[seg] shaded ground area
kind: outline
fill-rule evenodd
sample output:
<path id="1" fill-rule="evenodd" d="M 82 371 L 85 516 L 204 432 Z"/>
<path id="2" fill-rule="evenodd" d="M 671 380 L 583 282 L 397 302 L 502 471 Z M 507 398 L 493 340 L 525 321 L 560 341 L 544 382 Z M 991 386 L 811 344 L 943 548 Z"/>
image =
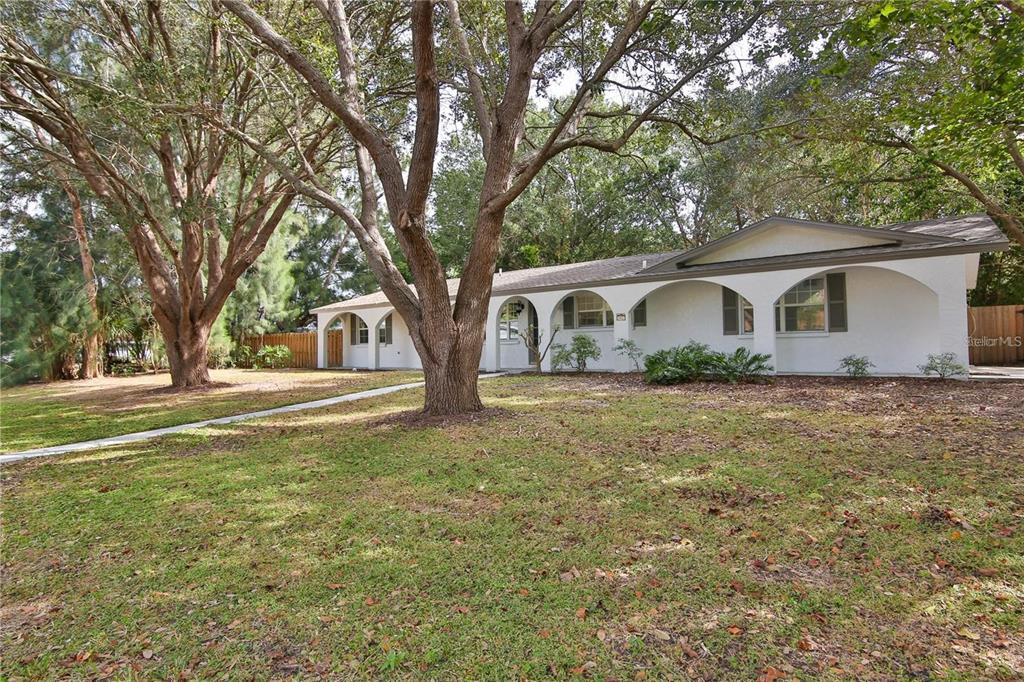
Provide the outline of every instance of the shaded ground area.
<path id="1" fill-rule="evenodd" d="M 67 381 L 5 389 L 0 397 L 0 452 L 10 452 L 106 437 L 264 409 L 417 380 L 423 376 L 418 372 L 382 372 L 320 371 L 290 369 L 270 370 L 223 369 L 210 371 L 214 384 L 200 389 L 178 390 L 171 388 L 169 374 L 108 377 L 86 381 Z"/>
<path id="2" fill-rule="evenodd" d="M 6 678 L 137 677 L 500 679 L 585 676 L 597 679 L 779 679 L 1018 679 L 1024 672 L 1024 384 L 784 378 L 769 386 L 690 386 L 654 390 L 629 377 L 510 376 L 481 383 L 490 417 L 424 427 L 397 415 L 422 403 L 420 389 L 295 415 L 180 435 L 131 447 L 3 468 L 2 668 Z"/>

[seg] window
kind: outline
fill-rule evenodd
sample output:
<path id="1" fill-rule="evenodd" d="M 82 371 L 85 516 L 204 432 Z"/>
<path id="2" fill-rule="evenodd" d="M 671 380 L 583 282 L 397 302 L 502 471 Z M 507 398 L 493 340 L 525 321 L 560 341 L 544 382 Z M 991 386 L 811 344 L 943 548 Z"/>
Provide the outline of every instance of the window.
<path id="1" fill-rule="evenodd" d="M 351 342 L 353 345 L 366 344 L 369 342 L 369 329 L 365 322 L 359 317 L 353 314 L 352 317 L 354 323 L 351 327 Z"/>
<path id="2" fill-rule="evenodd" d="M 727 335 L 746 334 L 752 334 L 754 329 L 753 308 L 752 304 L 733 290 L 723 287 L 723 334 Z"/>
<path id="3" fill-rule="evenodd" d="M 647 323 L 647 316 L 646 299 L 644 299 L 639 303 L 637 304 L 633 310 L 632 317 L 632 325 L 634 328 L 639 327 L 646 327 Z"/>
<path id="4" fill-rule="evenodd" d="M 826 308 L 825 277 L 815 277 L 803 280 L 784 294 L 777 304 L 779 311 L 776 315 L 776 331 L 794 332 L 813 331 L 826 331 Z"/>
<path id="5" fill-rule="evenodd" d="M 614 325 L 614 315 L 609 305 L 599 295 L 588 293 L 582 293 L 575 296 L 576 318 L 576 327 L 582 328 L 587 327 L 601 327 Z"/>
<path id="6" fill-rule="evenodd" d="M 392 314 L 388 314 L 378 328 L 378 343 L 385 345 L 393 344 L 393 331 Z"/>
<path id="7" fill-rule="evenodd" d="M 499 340 L 506 341 L 518 341 L 519 333 L 519 317 L 525 305 L 519 301 L 511 301 L 503 304 L 499 318 Z"/>

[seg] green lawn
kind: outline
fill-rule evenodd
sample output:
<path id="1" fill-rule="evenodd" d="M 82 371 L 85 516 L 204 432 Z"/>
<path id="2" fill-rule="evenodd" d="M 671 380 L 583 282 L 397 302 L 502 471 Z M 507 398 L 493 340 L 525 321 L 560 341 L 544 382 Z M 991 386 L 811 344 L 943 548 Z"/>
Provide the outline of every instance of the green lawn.
<path id="1" fill-rule="evenodd" d="M 1024 384 L 783 379 L 770 386 L 647 388 L 634 378 L 513 376 L 481 382 L 490 413 L 478 419 L 428 426 L 386 416 L 419 406 L 421 390 L 93 452 L 3 468 L 2 678 L 310 678 L 507 679 L 569 678 L 749 680 L 778 673 L 802 679 L 1020 679 L 1024 666 Z"/>
<path id="2" fill-rule="evenodd" d="M 183 391 L 171 388 L 169 374 L 110 377 L 87 381 L 71 381 L 4 389 L 0 397 L 0 452 L 12 452 L 117 435 L 264 409 L 422 379 L 420 372 L 371 372 L 296 370 L 260 370 L 226 369 L 211 371 L 213 387 Z"/>

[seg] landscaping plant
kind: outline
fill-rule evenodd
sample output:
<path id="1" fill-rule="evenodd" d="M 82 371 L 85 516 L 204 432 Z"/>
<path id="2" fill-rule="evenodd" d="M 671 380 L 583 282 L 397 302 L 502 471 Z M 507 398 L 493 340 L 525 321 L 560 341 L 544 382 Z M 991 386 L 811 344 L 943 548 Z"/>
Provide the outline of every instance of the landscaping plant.
<path id="1" fill-rule="evenodd" d="M 876 366 L 865 356 L 859 356 L 851 354 L 842 358 L 839 369 L 845 371 L 851 378 L 861 378 L 869 376 L 869 369 Z"/>
<path id="2" fill-rule="evenodd" d="M 571 343 L 567 346 L 563 344 L 558 344 L 552 347 L 554 351 L 552 358 L 552 367 L 555 372 L 564 367 L 570 367 L 578 372 L 586 372 L 588 361 L 598 359 L 601 355 L 601 349 L 595 340 L 590 335 L 578 334 L 573 336 Z"/>
<path id="3" fill-rule="evenodd" d="M 743 381 L 752 381 L 767 374 L 772 368 L 770 362 L 771 354 L 753 353 L 745 347 L 740 347 L 730 354 L 719 352 L 712 353 L 710 372 L 712 378 L 729 382 L 734 384 Z"/>
<path id="4" fill-rule="evenodd" d="M 255 357 L 254 366 L 258 368 L 281 368 L 286 366 L 291 357 L 291 351 L 286 345 L 272 345 L 262 347 L 256 352 Z"/>
<path id="5" fill-rule="evenodd" d="M 664 384 L 671 384 L 682 383 L 695 380 L 707 374 L 711 365 L 713 353 L 708 345 L 691 341 L 687 345 L 660 350 L 648 356 L 645 361 L 645 378 L 649 383 Z"/>
<path id="6" fill-rule="evenodd" d="M 640 363 L 644 356 L 644 352 L 634 340 L 630 339 L 621 339 L 612 349 L 620 355 L 628 358 L 634 365 L 637 371 L 641 371 L 641 367 Z"/>
<path id="7" fill-rule="evenodd" d="M 659 351 L 647 357 L 645 363 L 645 378 L 649 383 L 664 384 L 672 384 L 683 383 L 700 379 L 713 380 L 722 380 L 734 383 L 753 380 L 764 375 L 772 369 L 769 354 L 751 353 L 747 348 L 740 348 L 730 354 L 711 350 L 707 344 L 691 341 L 685 345 Z"/>
<path id="8" fill-rule="evenodd" d="M 968 371 L 967 367 L 957 361 L 956 355 L 950 352 L 939 354 L 929 354 L 926 363 L 918 366 L 921 372 L 926 375 L 930 375 L 934 374 L 943 379 L 959 376 L 967 375 Z"/>

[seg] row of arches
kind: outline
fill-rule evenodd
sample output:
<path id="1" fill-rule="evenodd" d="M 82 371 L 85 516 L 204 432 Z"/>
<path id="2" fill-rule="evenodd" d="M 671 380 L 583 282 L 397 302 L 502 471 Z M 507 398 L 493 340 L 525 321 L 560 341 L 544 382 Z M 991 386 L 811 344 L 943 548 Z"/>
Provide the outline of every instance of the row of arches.
<path id="1" fill-rule="evenodd" d="M 756 350 L 755 336 L 763 342 L 768 335 L 779 371 L 803 371 L 816 362 L 814 371 L 830 371 L 831 356 L 841 351 L 865 353 L 862 347 L 867 339 L 876 353 L 898 358 L 904 369 L 891 368 L 894 372 L 916 367 L 925 349 L 937 352 L 939 333 L 938 293 L 921 279 L 892 267 L 859 265 L 846 268 L 755 273 L 555 291 L 530 292 L 492 298 L 481 367 L 492 370 L 533 368 L 538 355 L 551 343 L 569 343 L 574 334 L 588 334 L 597 341 L 603 358 L 593 364 L 595 369 L 625 369 L 622 361 L 613 349 L 617 341 L 628 337 L 648 352 L 694 340 L 728 352 L 744 345 Z M 327 329 L 342 329 L 344 359 L 328 355 L 326 366 L 416 368 L 419 362 L 403 320 L 392 309 L 377 308 L 339 313 L 327 321 Z M 848 319 L 857 333 L 823 343 L 809 340 L 836 331 L 845 331 Z M 838 273 L 844 279 L 829 280 Z M 846 295 L 852 287 L 857 296 Z M 914 339 L 903 333 L 910 329 Z"/>
<path id="2" fill-rule="evenodd" d="M 404 322 L 392 309 L 381 314 L 375 310 L 373 315 L 350 311 L 340 312 L 327 319 L 320 327 L 322 342 L 326 344 L 324 356 L 324 367 L 398 367 L 411 366 L 403 362 L 416 354 L 407 352 L 411 345 Z M 414 367 L 419 364 L 416 358 Z"/>
<path id="3" fill-rule="evenodd" d="M 587 334 L 596 341 L 602 355 L 593 365 L 595 369 L 628 369 L 628 364 L 613 348 L 626 337 L 647 353 L 693 340 L 730 353 L 740 347 L 773 355 L 779 371 L 832 373 L 847 354 L 867 355 L 887 362 L 883 371 L 898 373 L 912 372 L 928 353 L 939 352 L 940 327 L 937 291 L 918 279 L 888 267 L 855 266 L 803 272 L 794 282 L 792 273 L 778 272 L 771 282 L 761 272 L 742 280 L 738 276 L 700 278 L 564 292 L 543 292 L 511 295 L 496 302 L 487 332 L 495 331 L 494 369 L 533 368 L 536 356 L 532 348 L 522 348 L 510 337 L 509 320 L 517 320 L 519 333 L 543 334 L 542 349 L 552 333 L 556 343 L 569 343 L 575 334 Z M 539 330 L 525 323 L 523 308 L 540 321 Z M 852 300 L 848 293 L 852 285 L 856 295 Z M 757 330 L 760 343 L 754 343 Z"/>

